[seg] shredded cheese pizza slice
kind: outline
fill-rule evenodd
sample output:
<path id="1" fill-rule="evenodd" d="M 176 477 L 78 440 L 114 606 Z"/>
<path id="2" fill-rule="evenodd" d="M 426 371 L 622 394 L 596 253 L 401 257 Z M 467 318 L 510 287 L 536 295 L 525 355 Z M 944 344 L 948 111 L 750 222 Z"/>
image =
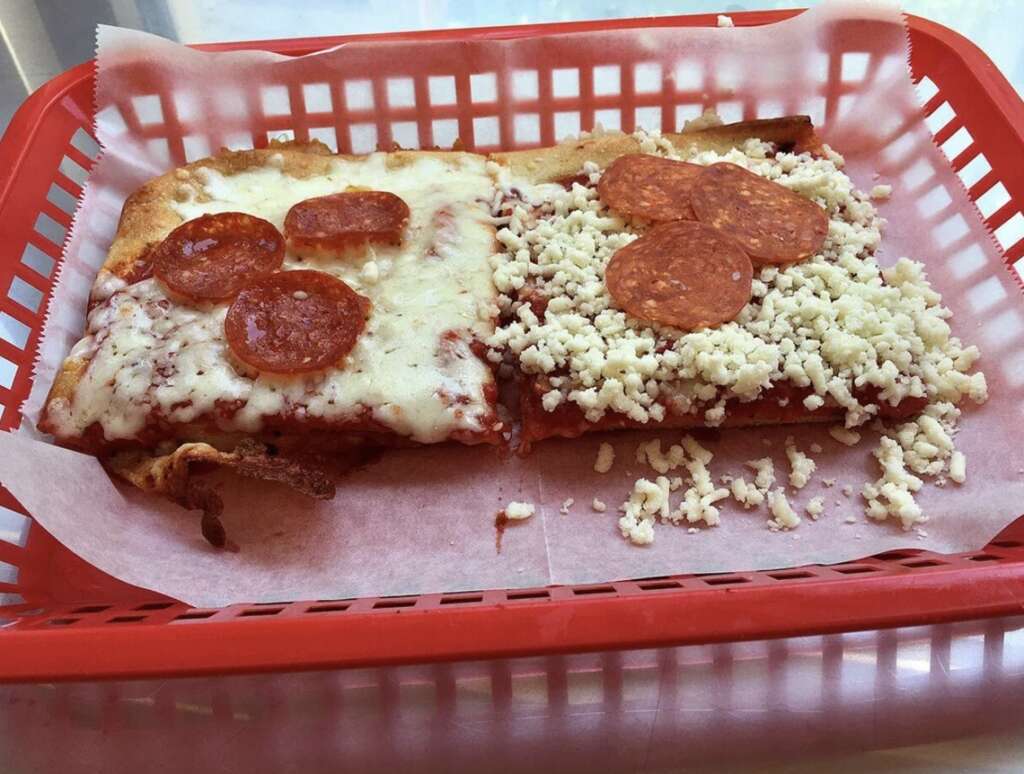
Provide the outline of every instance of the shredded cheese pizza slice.
<path id="1" fill-rule="evenodd" d="M 905 259 L 884 270 L 874 259 L 882 224 L 870 202 L 842 171 L 843 159 L 821 143 L 806 116 L 718 126 L 680 134 L 594 134 L 554 148 L 494 154 L 503 199 L 494 212 L 504 226 L 497 234 L 506 251 L 493 262 L 503 317 L 490 343 L 492 360 L 504 362 L 519 377 L 523 449 L 542 439 L 617 428 L 706 427 L 837 421 L 853 427 L 875 418 L 902 419 L 919 413 L 930 403 L 986 398 L 984 374 L 971 372 L 979 352 L 951 335 L 948 310 L 928 284 L 921 265 Z"/>

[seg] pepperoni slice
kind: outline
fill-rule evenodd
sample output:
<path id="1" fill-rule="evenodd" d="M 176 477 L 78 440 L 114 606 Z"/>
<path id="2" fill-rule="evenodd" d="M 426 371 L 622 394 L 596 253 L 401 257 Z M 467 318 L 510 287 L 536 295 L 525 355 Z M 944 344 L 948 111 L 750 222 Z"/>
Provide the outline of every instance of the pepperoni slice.
<path id="1" fill-rule="evenodd" d="M 824 209 L 812 201 L 784 187 L 730 163 L 717 163 L 706 168 L 693 188 L 691 201 L 697 220 L 718 229 L 738 241 L 755 264 L 784 264 L 802 260 L 816 253 L 821 249 L 828 232 L 829 220 Z"/>
<path id="2" fill-rule="evenodd" d="M 626 154 L 616 159 L 603 173 L 598 184 L 599 197 L 613 210 L 630 217 L 639 216 L 658 222 L 695 219 L 690 203 L 691 191 L 696 181 L 704 170 L 703 166 L 644 154 Z"/>
<path id="3" fill-rule="evenodd" d="M 753 269 L 751 260 L 736 242 L 715 229 L 694 221 L 679 221 L 651 227 L 644 235 L 617 251 L 607 266 L 605 278 L 607 288 L 618 306 L 634 317 L 686 330 L 712 326 L 734 319 L 750 299 Z"/>
<path id="4" fill-rule="evenodd" d="M 401 198 L 392 193 L 380 191 L 353 191 L 304 200 L 293 206 L 287 214 L 284 223 L 284 232 L 290 248 L 297 251 L 342 248 L 365 241 L 392 243 L 399 242 L 410 213 L 409 207 Z"/>
<path id="5" fill-rule="evenodd" d="M 364 327 L 370 308 L 369 300 L 358 294 L 342 281 L 327 273 L 308 270 L 278 272 L 253 282 L 240 291 L 228 310 L 224 324 L 227 341 L 233 353 L 245 363 L 261 371 L 276 373 L 299 373 L 319 370 L 335 364 L 353 348 Z"/>
<path id="6" fill-rule="evenodd" d="M 267 275 L 277 270 L 283 262 L 285 245 L 282 235 L 271 223 L 263 219 L 239 212 L 226 212 L 200 216 L 177 227 L 154 249 L 149 257 L 156 277 L 173 292 L 197 300 L 222 300 L 234 296 L 242 286 L 254 278 Z"/>

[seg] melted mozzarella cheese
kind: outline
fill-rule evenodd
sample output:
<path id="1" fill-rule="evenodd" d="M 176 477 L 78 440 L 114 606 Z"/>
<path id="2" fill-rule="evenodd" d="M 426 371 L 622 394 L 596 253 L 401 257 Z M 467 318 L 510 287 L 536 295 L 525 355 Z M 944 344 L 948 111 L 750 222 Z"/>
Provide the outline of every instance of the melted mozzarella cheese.
<path id="1" fill-rule="evenodd" d="M 364 332 L 342 366 L 314 374 L 287 376 L 250 373 L 232 359 L 222 333 L 227 304 L 187 305 L 171 301 L 154 279 L 117 289 L 89 317 L 87 334 L 72 354 L 90 361 L 70 405 L 50 405 L 58 436 L 76 437 L 97 422 L 108 439 L 132 438 L 156 411 L 176 423 L 188 423 L 231 404 L 239 409 L 221 423 L 227 430 L 258 431 L 268 415 L 341 421 L 370 417 L 395 432 L 421 442 L 443 441 L 455 431 L 489 431 L 495 420 L 487 388 L 494 380 L 487 366 L 470 352 L 470 341 L 492 335 L 497 308 L 489 261 L 497 249 L 489 209 L 495 190 L 482 157 L 423 155 L 398 166 L 383 153 L 358 160 L 335 159 L 328 174 L 297 180 L 273 163 L 228 176 L 206 168 L 196 173 L 202 192 L 184 185 L 185 200 L 172 205 L 186 221 L 207 213 L 239 211 L 258 216 L 281 228 L 287 211 L 297 202 L 357 187 L 394 192 L 409 205 L 411 215 L 401 246 L 375 246 L 333 258 L 304 259 L 286 254 L 285 269 L 314 269 L 334 274 L 372 301 L 373 308 Z"/>

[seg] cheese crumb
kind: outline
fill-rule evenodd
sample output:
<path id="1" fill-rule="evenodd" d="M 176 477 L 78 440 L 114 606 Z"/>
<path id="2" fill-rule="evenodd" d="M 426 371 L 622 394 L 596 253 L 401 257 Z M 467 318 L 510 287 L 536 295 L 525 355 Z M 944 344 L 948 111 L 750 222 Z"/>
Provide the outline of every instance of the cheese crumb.
<path id="1" fill-rule="evenodd" d="M 923 414 L 914 421 L 902 424 L 891 434 L 903 449 L 905 462 L 908 468 L 918 475 L 937 476 L 944 472 L 949 464 L 954 450 L 952 436 L 955 431 L 955 425 L 960 415 L 960 411 L 954 404 L 941 402 L 932 404 L 926 407 Z"/>
<path id="2" fill-rule="evenodd" d="M 717 112 L 714 108 L 706 108 L 699 117 L 685 121 L 682 130 L 684 132 L 698 131 L 722 125 L 723 121 Z"/>
<path id="3" fill-rule="evenodd" d="M 809 411 L 813 411 L 823 406 L 825 402 L 823 397 L 819 395 L 813 394 L 808 396 L 803 400 L 803 404 Z"/>
<path id="4" fill-rule="evenodd" d="M 794 440 L 791 436 L 786 438 L 786 454 L 790 464 L 789 482 L 795 489 L 801 489 L 808 483 L 810 476 L 816 469 L 816 463 L 809 457 L 798 449 L 795 444 Z"/>
<path id="5" fill-rule="evenodd" d="M 535 506 L 530 503 L 514 501 L 508 503 L 504 510 L 506 517 L 513 520 L 524 520 L 529 518 L 535 514 Z"/>
<path id="6" fill-rule="evenodd" d="M 730 28 L 735 26 L 733 20 L 730 16 L 721 14 L 717 16 L 717 26 L 720 28 Z"/>
<path id="7" fill-rule="evenodd" d="M 565 498 L 560 507 L 559 512 L 564 515 L 568 513 L 570 509 L 574 504 L 575 502 L 574 498 Z"/>
<path id="8" fill-rule="evenodd" d="M 853 490 L 852 485 L 846 484 L 841 489 L 842 494 L 846 497 L 852 496 Z"/>
<path id="9" fill-rule="evenodd" d="M 380 280 L 380 271 L 378 263 L 375 261 L 367 261 L 360 272 L 360 278 L 368 284 L 374 284 Z"/>
<path id="10" fill-rule="evenodd" d="M 607 507 L 605 502 L 595 497 L 592 502 L 592 509 L 597 512 L 602 513 L 606 511 Z"/>
<path id="11" fill-rule="evenodd" d="M 629 498 L 620 508 L 624 515 L 619 519 L 619 530 L 631 543 L 644 546 L 654 541 L 654 526 L 657 519 L 675 524 L 703 522 L 709 526 L 719 525 L 719 510 L 714 504 L 730 495 L 729 489 L 716 487 L 708 467 L 714 455 L 690 436 L 684 436 L 680 445 L 671 447 L 666 455 L 661 452 L 660 443 L 651 442 L 640 445 L 638 456 L 659 470 L 666 471 L 681 465 L 685 467 L 692 485 L 685 490 L 677 508 L 671 509 L 670 493 L 683 487 L 683 478 L 660 475 L 653 481 L 643 478 L 636 480 Z"/>
<path id="12" fill-rule="evenodd" d="M 745 465 L 755 471 L 755 485 L 758 489 L 767 490 L 775 483 L 774 464 L 771 458 L 767 457 L 745 462 Z"/>
<path id="13" fill-rule="evenodd" d="M 865 513 L 869 518 L 880 521 L 890 518 L 898 518 L 905 529 L 909 529 L 917 523 L 926 520 L 919 505 L 915 501 L 913 494 L 921 488 L 923 482 L 905 468 L 904 450 L 893 437 L 881 437 L 879 447 L 873 452 L 882 470 L 882 476 L 873 483 L 865 483 L 862 489 L 862 495 L 867 502 Z"/>
<path id="14" fill-rule="evenodd" d="M 720 500 L 727 498 L 730 493 L 728 489 L 715 487 L 710 472 L 707 467 L 714 455 L 690 436 L 685 436 L 682 441 L 682 446 L 690 457 L 684 464 L 690 476 L 693 485 L 685 491 L 680 506 L 666 517 L 670 521 L 677 523 L 684 519 L 689 523 L 703 522 L 711 526 L 720 524 L 719 509 L 713 505 Z"/>
<path id="15" fill-rule="evenodd" d="M 769 508 L 775 519 L 768 524 L 774 526 L 779 529 L 790 529 L 794 528 L 800 524 L 801 520 L 791 506 L 782 488 L 777 488 L 768 495 Z"/>
<path id="16" fill-rule="evenodd" d="M 609 442 L 601 442 L 594 465 L 594 470 L 599 473 L 603 474 L 609 472 L 613 466 L 615 455 L 614 449 Z"/>
<path id="17" fill-rule="evenodd" d="M 746 509 L 759 506 L 765 502 L 765 494 L 755 486 L 750 484 L 743 477 L 735 477 L 731 483 L 731 492 L 734 499 Z"/>
<path id="18" fill-rule="evenodd" d="M 851 429 L 841 426 L 834 426 L 829 428 L 829 433 L 832 438 L 841 443 L 848 446 L 854 446 L 860 441 L 861 437 L 859 433 Z"/>
<path id="19" fill-rule="evenodd" d="M 818 520 L 824 511 L 824 499 L 821 497 L 814 497 L 805 505 L 805 510 L 812 520 Z"/>
<path id="20" fill-rule="evenodd" d="M 635 545 L 647 545 L 654 541 L 654 523 L 657 516 L 667 517 L 669 513 L 669 480 L 660 475 L 655 483 L 643 478 L 636 481 L 629 499 L 621 506 L 624 513 L 618 523 L 622 535 Z"/>
<path id="21" fill-rule="evenodd" d="M 959 484 L 964 483 L 966 479 L 966 459 L 964 454 L 959 451 L 954 451 L 949 462 L 949 477 L 955 482 Z"/>
<path id="22" fill-rule="evenodd" d="M 654 439 L 644 444 L 641 444 L 637 452 L 637 459 L 641 464 L 645 462 L 658 473 L 664 474 L 677 468 L 685 461 L 685 451 L 682 446 L 674 445 L 670 447 L 667 453 L 662 452 L 660 439 Z"/>
<path id="23" fill-rule="evenodd" d="M 870 192 L 870 198 L 876 200 L 885 200 L 890 198 L 893 189 L 891 185 L 885 184 L 880 184 L 873 187 Z"/>

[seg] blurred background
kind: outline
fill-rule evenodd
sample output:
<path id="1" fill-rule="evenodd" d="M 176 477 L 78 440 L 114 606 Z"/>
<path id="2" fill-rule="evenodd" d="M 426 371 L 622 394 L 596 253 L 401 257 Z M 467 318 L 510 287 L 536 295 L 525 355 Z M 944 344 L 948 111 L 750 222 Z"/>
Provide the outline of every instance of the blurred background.
<path id="1" fill-rule="evenodd" d="M 508 5 L 490 0 L 304 0 L 297 2 L 253 0 L 0 0 L 0 132 L 26 96 L 55 75 L 93 56 L 96 24 L 109 24 L 148 31 L 176 41 L 195 43 L 456 27 L 464 27 L 695 13 L 718 13 L 815 5 L 817 0 L 773 0 L 736 3 L 725 0 L 520 0 Z M 954 28 L 980 46 L 1020 92 L 1024 82 L 1024 63 L 1019 31 L 1024 27 L 1024 4 L 1018 0 L 904 0 L 903 9 Z"/>

